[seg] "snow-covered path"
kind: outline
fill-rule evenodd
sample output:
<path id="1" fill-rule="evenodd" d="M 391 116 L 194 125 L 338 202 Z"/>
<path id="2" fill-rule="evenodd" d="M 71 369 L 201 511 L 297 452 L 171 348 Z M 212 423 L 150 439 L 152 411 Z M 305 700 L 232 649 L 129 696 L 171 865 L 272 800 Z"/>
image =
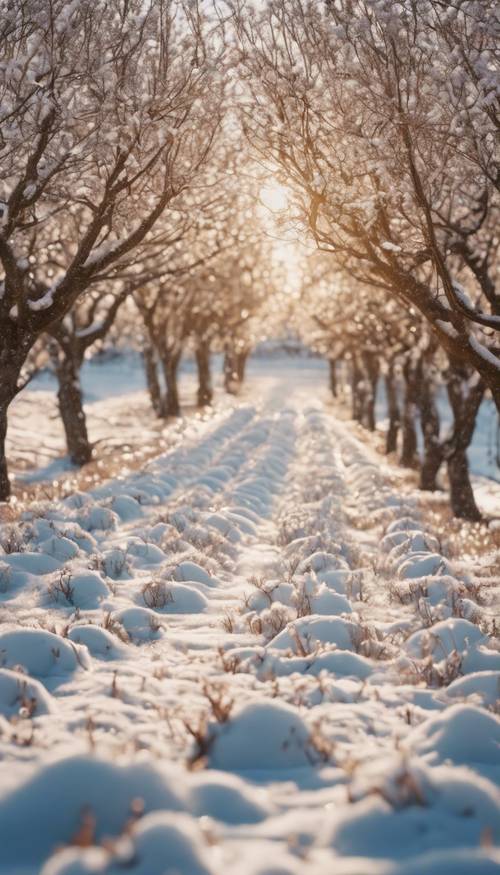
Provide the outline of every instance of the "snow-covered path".
<path id="1" fill-rule="evenodd" d="M 180 445 L 143 469 L 57 503 L 35 507 L 20 527 L 3 527 L 0 561 L 0 795 L 0 872 L 11 875 L 118 875 L 121 871 L 141 875 L 293 875 L 297 873 L 348 875 L 489 875 L 500 870 L 500 857 L 493 847 L 500 837 L 500 722 L 498 716 L 500 653 L 495 637 L 500 577 L 452 566 L 410 500 L 396 493 L 369 453 L 318 397 L 317 370 L 302 363 L 259 379 L 260 398 L 187 425 Z"/>

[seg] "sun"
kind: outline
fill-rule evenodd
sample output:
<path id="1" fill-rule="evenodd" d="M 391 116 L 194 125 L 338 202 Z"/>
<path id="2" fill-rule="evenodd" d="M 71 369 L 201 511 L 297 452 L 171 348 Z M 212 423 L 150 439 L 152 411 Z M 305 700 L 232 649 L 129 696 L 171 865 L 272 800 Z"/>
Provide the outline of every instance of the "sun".
<path id="1" fill-rule="evenodd" d="M 287 209 L 289 205 L 289 194 L 288 189 L 276 180 L 271 180 L 262 186 L 260 193 L 260 201 L 265 207 L 273 212 L 281 212 Z"/>

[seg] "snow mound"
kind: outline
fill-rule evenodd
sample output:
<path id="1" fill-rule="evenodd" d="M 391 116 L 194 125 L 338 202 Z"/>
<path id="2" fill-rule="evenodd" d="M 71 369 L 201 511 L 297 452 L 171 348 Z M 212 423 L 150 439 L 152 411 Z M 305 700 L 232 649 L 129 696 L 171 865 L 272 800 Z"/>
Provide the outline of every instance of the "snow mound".
<path id="1" fill-rule="evenodd" d="M 388 557 L 390 562 L 394 562 L 405 553 L 410 554 L 422 554 L 431 553 L 438 554 L 440 549 L 440 544 L 437 538 L 430 534 L 418 531 L 420 532 L 406 533 L 403 541 L 391 548 Z M 401 535 L 404 533 L 394 533 Z"/>
<path id="2" fill-rule="evenodd" d="M 413 518 L 406 516 L 407 517 L 402 517 L 395 520 L 387 527 L 386 534 L 390 535 L 396 533 L 412 533 L 418 531 L 423 531 L 422 525 Z"/>
<path id="3" fill-rule="evenodd" d="M 0 665 L 10 667 L 22 666 L 30 675 L 41 678 L 61 675 L 74 672 L 78 667 L 90 668 L 90 660 L 88 652 L 85 648 L 68 641 L 60 636 L 49 631 L 27 628 L 19 629 L 0 633 Z"/>
<path id="4" fill-rule="evenodd" d="M 173 583 L 168 588 L 169 598 L 163 610 L 167 613 L 173 614 L 178 613 L 190 613 L 192 614 L 201 613 L 207 610 L 208 602 L 204 595 L 193 587 L 177 583 Z"/>
<path id="5" fill-rule="evenodd" d="M 0 669 L 0 713 L 8 719 L 25 711 L 28 716 L 36 716 L 49 713 L 54 709 L 54 701 L 41 683 L 20 673 L 6 669 Z"/>
<path id="6" fill-rule="evenodd" d="M 147 565 L 156 565 L 165 561 L 166 557 L 165 553 L 155 544 L 146 542 L 139 538 L 134 538 L 128 541 L 126 552 L 130 556 L 142 561 L 140 562 Z"/>
<path id="7" fill-rule="evenodd" d="M 192 582 L 204 584 L 208 586 L 214 586 L 216 582 L 215 581 L 206 570 L 196 563 L 189 561 L 184 561 L 175 567 L 174 576 L 175 580 L 182 582 Z"/>
<path id="8" fill-rule="evenodd" d="M 311 598 L 311 606 L 314 614 L 332 616 L 352 613 L 352 608 L 350 602 L 346 597 L 331 590 L 327 585 L 322 583 L 315 594 Z"/>
<path id="9" fill-rule="evenodd" d="M 390 554 L 393 550 L 408 544 L 409 540 L 413 536 L 423 534 L 419 529 L 414 531 L 396 531 L 384 535 L 379 545 L 379 550 L 385 554 Z"/>
<path id="10" fill-rule="evenodd" d="M 324 617 L 311 615 L 300 619 L 291 623 L 269 642 L 268 648 L 300 652 L 302 648 L 306 652 L 312 652 L 318 644 L 325 644 L 334 645 L 341 650 L 355 650 L 355 642 L 359 634 L 359 627 L 353 622 L 337 617 Z"/>
<path id="11" fill-rule="evenodd" d="M 479 698 L 484 706 L 495 707 L 500 699 L 500 671 L 484 671 L 472 673 L 465 677 L 456 679 L 447 688 L 446 695 L 453 698 L 465 698 L 472 696 Z"/>
<path id="12" fill-rule="evenodd" d="M 147 608 L 137 607 L 131 607 L 122 609 L 114 613 L 113 618 L 117 620 L 125 629 L 132 640 L 137 642 L 154 640 L 162 636 L 163 630 L 159 615 L 154 611 Z"/>
<path id="13" fill-rule="evenodd" d="M 87 624 L 83 624 L 72 627 L 69 631 L 68 638 L 75 643 L 84 645 L 93 657 L 100 658 L 115 658 L 120 655 L 122 649 L 117 640 L 109 631 L 96 625 Z"/>
<path id="14" fill-rule="evenodd" d="M 67 508 L 76 510 L 81 509 L 92 504 L 92 498 L 89 494 L 85 492 L 75 491 L 71 495 L 64 499 L 63 505 Z"/>
<path id="15" fill-rule="evenodd" d="M 26 551 L 21 553 L 12 553 L 2 557 L 2 561 L 7 564 L 14 570 L 38 576 L 42 576 L 56 571 L 60 566 L 60 560 L 51 555 L 40 553 Z"/>
<path id="16" fill-rule="evenodd" d="M 317 578 L 320 583 L 324 583 L 329 589 L 341 595 L 346 595 L 348 584 L 353 577 L 352 571 L 349 569 L 328 570 L 317 573 Z"/>
<path id="17" fill-rule="evenodd" d="M 78 545 L 72 540 L 63 536 L 53 536 L 39 543 L 39 548 L 40 552 L 53 557 L 63 562 L 69 561 L 77 556 L 79 552 Z"/>
<path id="18" fill-rule="evenodd" d="M 93 535 L 81 528 L 79 524 L 65 519 L 63 523 L 55 524 L 59 533 L 58 537 L 64 538 L 75 543 L 78 548 L 88 554 L 96 552 L 97 546 L 96 541 Z"/>
<path id="19" fill-rule="evenodd" d="M 412 751 L 424 757 L 433 763 L 449 760 L 459 764 L 484 764 L 494 766 L 500 763 L 500 718 L 475 706 L 467 704 L 457 704 L 436 715 L 431 717 L 415 729 L 407 736 L 406 743 Z"/>
<path id="20" fill-rule="evenodd" d="M 130 521 L 138 518 L 143 515 L 143 510 L 139 502 L 131 496 L 126 494 L 120 494 L 113 497 L 111 504 L 112 510 L 119 516 L 122 521 Z"/>
<path id="21" fill-rule="evenodd" d="M 123 870 L 132 875 L 214 875 L 215 870 L 211 866 L 208 860 L 210 852 L 202 833 L 188 815 L 158 812 L 146 816 L 139 821 L 121 847 L 109 850 L 94 848 L 86 850 L 68 850 L 58 855 L 44 867 L 40 875 L 113 875 L 119 871 Z"/>
<path id="22" fill-rule="evenodd" d="M 398 565 L 398 574 L 401 579 L 414 579 L 432 575 L 451 574 L 452 570 L 441 554 L 425 552 L 426 553 L 414 553 L 409 555 L 402 563 Z"/>
<path id="23" fill-rule="evenodd" d="M 299 574 L 303 574 L 311 571 L 318 572 L 329 570 L 343 570 L 348 568 L 347 564 L 342 557 L 322 551 L 317 551 L 306 558 L 300 563 L 297 570 Z"/>
<path id="24" fill-rule="evenodd" d="M 244 706 L 241 710 L 230 717 L 227 723 L 213 727 L 213 739 L 209 754 L 210 767 L 232 771 L 263 770 L 282 770 L 310 765 L 312 752 L 309 730 L 296 710 L 290 706 L 272 701 L 257 701 Z"/>
<path id="25" fill-rule="evenodd" d="M 411 872 L 420 875 L 423 870 L 417 868 L 415 858 L 419 860 L 422 854 L 448 849 L 448 853 L 455 854 L 458 842 L 463 854 L 468 846 L 475 849 L 479 846 L 482 830 L 490 826 L 475 817 L 452 812 L 445 806 L 435 805 L 430 809 L 425 805 L 413 804 L 400 808 L 395 808 L 384 799 L 370 795 L 355 803 L 338 817 L 329 834 L 328 844 L 339 855 L 380 859 L 404 860 L 404 863 L 387 869 L 388 874 L 395 872 L 406 875 L 409 858 L 414 858 Z M 468 870 L 466 875 L 475 875 L 475 870 Z M 430 870 L 441 874 L 441 869 Z M 368 867 L 367 872 L 373 871 Z"/>
<path id="26" fill-rule="evenodd" d="M 116 529 L 119 522 L 119 516 L 110 509 L 96 504 L 91 506 L 86 507 L 82 513 L 78 516 L 77 521 L 82 528 L 88 532 L 99 531 L 111 531 Z"/>
<path id="27" fill-rule="evenodd" d="M 433 625 L 431 629 L 421 629 L 410 636 L 406 643 L 406 650 L 412 657 L 421 658 L 431 655 L 435 659 L 443 659 L 449 657 L 452 652 L 464 653 L 470 648 L 486 643 L 487 639 L 476 625 L 467 620 L 460 618 L 449 618 Z"/>
<path id="28" fill-rule="evenodd" d="M 105 582 L 97 572 L 88 571 L 73 574 L 69 574 L 62 587 L 56 583 L 51 588 L 51 593 L 55 600 L 59 602 L 61 601 L 72 605 L 77 608 L 88 610 L 97 609 L 101 601 L 109 596 L 110 592 Z"/>
<path id="29" fill-rule="evenodd" d="M 231 520 L 227 518 L 221 513 L 213 513 L 205 518 L 205 523 L 218 531 L 221 535 L 232 543 L 236 543 L 241 539 L 241 535 L 238 529 Z"/>
<path id="30" fill-rule="evenodd" d="M 270 805 L 263 801 L 264 792 L 253 788 L 236 775 L 210 771 L 196 776 L 194 785 L 191 789 L 189 796 L 189 809 L 198 817 L 207 815 L 226 824 L 232 824 L 259 823 L 271 813 Z"/>
<path id="31" fill-rule="evenodd" d="M 116 580 L 129 576 L 130 572 L 130 565 L 126 551 L 118 547 L 115 547 L 102 553 L 102 568 L 106 576 Z"/>
<path id="32" fill-rule="evenodd" d="M 367 658 L 352 652 L 340 650 L 335 650 L 327 652 L 320 653 L 315 657 L 313 662 L 308 665 L 306 673 L 311 675 L 318 676 L 321 672 L 325 672 L 329 675 L 340 677 L 355 677 L 363 680 L 370 676 L 374 670 L 373 664 Z"/>
<path id="33" fill-rule="evenodd" d="M 233 523 L 236 528 L 243 534 L 254 536 L 256 535 L 256 526 L 252 523 L 247 514 L 237 511 L 232 508 L 223 509 L 228 520 Z"/>
<path id="34" fill-rule="evenodd" d="M 82 812 L 88 811 L 95 820 L 95 837 L 98 841 L 106 836 L 119 836 L 129 819 L 134 801 L 140 799 L 146 813 L 158 810 L 180 811 L 185 808 L 173 786 L 179 782 L 146 762 L 125 766 L 120 766 L 89 756 L 77 756 L 63 759 L 51 764 L 42 766 L 19 787 L 0 798 L 0 842 L 2 863 L 22 864 L 35 863 L 46 858 L 59 845 L 69 843 L 82 824 Z M 37 825 L 26 841 L 26 823 Z M 156 872 L 154 866 L 149 872 Z"/>

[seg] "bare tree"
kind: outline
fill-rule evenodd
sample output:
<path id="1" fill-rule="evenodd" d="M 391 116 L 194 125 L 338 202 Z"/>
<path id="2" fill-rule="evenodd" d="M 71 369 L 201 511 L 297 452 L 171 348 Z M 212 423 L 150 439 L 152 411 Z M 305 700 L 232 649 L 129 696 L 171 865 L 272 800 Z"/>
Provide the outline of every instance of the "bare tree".
<path id="1" fill-rule="evenodd" d="M 423 314 L 451 358 L 464 362 L 481 376 L 500 410 L 500 364 L 495 334 L 500 326 L 497 295 L 491 290 L 492 273 L 488 269 L 499 241 L 492 233 L 497 207 L 498 164 L 493 145 L 498 117 L 495 113 L 493 3 L 476 4 L 473 11 L 454 7 L 452 24 L 443 24 L 443 4 L 407 2 L 370 6 L 359 0 L 305 5 L 299 0 L 276 0 L 257 16 L 249 17 L 245 6 L 233 7 L 235 24 L 241 48 L 240 61 L 249 99 L 242 102 L 246 131 L 263 161 L 273 161 L 295 193 L 304 221 L 320 248 L 332 254 L 337 264 Z M 456 268 L 468 267 L 473 302 L 457 279 Z M 451 100 L 447 81 L 458 66 L 458 76 Z M 463 255 L 464 236 L 477 258 Z M 459 48 L 449 32 L 458 27 Z"/>
<path id="2" fill-rule="evenodd" d="M 58 400 L 59 410 L 64 429 L 68 454 L 74 464 L 83 465 L 92 459 L 92 446 L 88 435 L 80 381 L 80 370 L 87 351 L 97 342 L 104 339 L 111 328 L 121 305 L 125 300 L 128 292 L 125 290 L 113 296 L 100 291 L 93 291 L 80 302 L 78 302 L 64 318 L 50 327 L 49 332 L 53 342 L 49 345 L 51 361 L 58 381 Z"/>
<path id="3" fill-rule="evenodd" d="M 190 184 L 208 156 L 221 119 L 223 82 L 213 54 L 222 51 L 201 8 L 173 0 L 161 4 L 117 1 L 69 5 L 63 0 L 27 0 L 11 5 L 1 25 L 0 43 L 5 61 L 1 83 L 2 105 L 0 152 L 1 213 L 0 257 L 3 273 L 0 318 L 0 500 L 8 497 L 10 488 L 4 449 L 9 404 L 22 387 L 22 367 L 35 340 L 58 323 L 93 283 L 133 262 L 136 249 L 147 240 L 160 216 Z M 80 213 L 80 232 L 68 245 L 67 228 L 75 211 Z"/>

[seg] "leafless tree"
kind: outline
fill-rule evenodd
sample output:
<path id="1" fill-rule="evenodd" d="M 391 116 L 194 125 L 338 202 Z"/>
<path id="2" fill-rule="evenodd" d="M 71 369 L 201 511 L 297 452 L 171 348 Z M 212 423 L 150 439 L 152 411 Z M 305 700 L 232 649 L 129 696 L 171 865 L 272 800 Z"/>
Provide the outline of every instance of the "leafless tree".
<path id="1" fill-rule="evenodd" d="M 176 0 L 143 3 L 118 0 L 69 4 L 62 0 L 23 0 L 6 8 L 0 28 L 2 108 L 0 150 L 0 196 L 1 204 L 0 261 L 3 273 L 0 306 L 0 499 L 6 499 L 10 490 L 4 449 L 8 406 L 22 387 L 22 367 L 36 339 L 61 321 L 75 303 L 97 281 L 132 264 L 138 248 L 149 239 L 159 218 L 191 184 L 208 156 L 222 117 L 223 80 L 215 56 L 223 50 L 201 6 Z M 68 230 L 78 213 L 79 234 L 68 240 Z"/>

